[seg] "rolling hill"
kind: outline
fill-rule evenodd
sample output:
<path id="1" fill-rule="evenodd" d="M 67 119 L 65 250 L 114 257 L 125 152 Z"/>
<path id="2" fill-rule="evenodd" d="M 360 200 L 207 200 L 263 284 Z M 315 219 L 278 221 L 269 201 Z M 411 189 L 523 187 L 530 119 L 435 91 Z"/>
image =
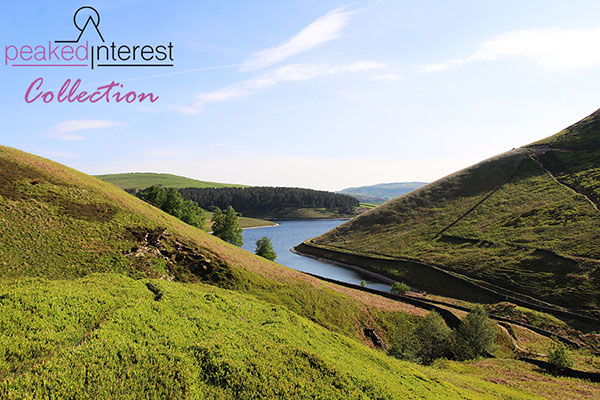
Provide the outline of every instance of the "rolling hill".
<path id="1" fill-rule="evenodd" d="M 538 373 L 517 360 L 496 360 L 467 364 L 448 361 L 430 368 L 392 358 L 374 347 L 364 328 L 377 330 L 385 341 L 424 315 L 424 309 L 322 281 L 260 258 L 179 221 L 114 186 L 51 161 L 5 147 L 0 149 L 0 397 L 8 399 L 27 398 L 73 398 L 120 399 L 153 398 L 243 399 L 260 398 L 387 399 L 409 398 L 442 399 L 540 399 L 584 393 L 593 396 L 598 387 L 583 381 L 546 377 L 542 386 L 535 384 Z M 502 370 L 506 380 L 492 380 Z"/>
<path id="2" fill-rule="evenodd" d="M 582 312 L 600 313 L 600 175 L 600 110 L 553 136 L 535 143 L 506 152 L 448 176 L 363 214 L 332 231 L 312 240 L 308 244 L 329 252 L 332 259 L 344 254 L 381 261 L 362 264 L 426 290 L 456 297 L 477 297 L 481 300 L 492 301 L 508 298 L 549 306 L 554 304 Z"/>
<path id="3" fill-rule="evenodd" d="M 346 188 L 338 192 L 339 193 L 351 195 L 362 202 L 380 204 L 386 201 L 403 195 L 426 185 L 428 183 L 422 182 L 399 182 L 395 183 L 386 183 L 367 186 Z"/>
<path id="4" fill-rule="evenodd" d="M 115 174 L 96 175 L 95 177 L 104 181 L 112 184 L 126 190 L 143 189 L 153 185 L 158 185 L 166 187 L 183 188 L 193 187 L 196 188 L 209 188 L 232 187 L 245 187 L 244 185 L 230 184 L 203 181 L 176 175 L 161 173 L 121 173 Z"/>

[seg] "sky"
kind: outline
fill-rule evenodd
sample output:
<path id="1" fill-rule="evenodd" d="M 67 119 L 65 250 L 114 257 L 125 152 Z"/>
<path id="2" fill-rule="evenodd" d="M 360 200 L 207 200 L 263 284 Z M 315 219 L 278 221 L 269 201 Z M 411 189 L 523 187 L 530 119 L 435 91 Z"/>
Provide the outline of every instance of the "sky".
<path id="1" fill-rule="evenodd" d="M 166 172 L 203 180 L 266 186 L 291 186 L 330 190 L 387 182 L 432 181 L 491 156 L 551 135 L 600 108 L 600 21 L 600 1 L 405 1 L 395 0 L 346 2 L 333 0 L 263 1 L 158 1 L 154 0 L 27 1 L 0 1 L 0 143 L 55 160 L 89 174 L 129 172 Z M 173 44 L 173 68 L 13 67 L 6 59 L 6 46 L 47 45 L 49 40 L 70 39 L 78 34 L 72 22 L 74 12 L 83 5 L 93 6 L 102 17 L 98 26 L 106 42 L 119 44 Z M 155 103 L 109 103 L 25 102 L 26 89 L 39 77 L 45 79 L 40 90 L 56 92 L 67 79 L 81 79 L 81 90 L 91 90 L 114 81 L 123 85 L 122 92 L 151 92 L 159 97 Z M 82 39 L 98 45 L 95 32 L 86 30 Z"/>

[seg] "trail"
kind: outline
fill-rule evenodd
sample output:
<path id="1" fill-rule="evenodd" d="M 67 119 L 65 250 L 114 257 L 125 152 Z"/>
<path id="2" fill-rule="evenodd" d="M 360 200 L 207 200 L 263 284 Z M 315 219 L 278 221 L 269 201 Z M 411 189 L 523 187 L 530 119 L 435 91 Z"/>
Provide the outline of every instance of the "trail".
<path id="1" fill-rule="evenodd" d="M 507 178 L 501 183 L 493 189 L 474 205 L 451 223 L 439 231 L 431 240 L 437 239 L 439 237 L 467 216 L 499 190 L 506 184 L 510 181 L 519 169 L 523 162 L 525 158 L 524 156 L 519 162 L 515 168 Z"/>
<path id="2" fill-rule="evenodd" d="M 507 335 L 510 338 L 513 345 L 517 351 L 530 356 L 545 358 L 548 356 L 540 353 L 535 353 L 522 348 L 519 344 L 517 340 L 506 327 L 503 323 L 498 323 L 497 326 L 499 326 Z"/>
<path id="3" fill-rule="evenodd" d="M 542 170 L 546 172 L 556 183 L 566 188 L 570 191 L 577 195 L 582 196 L 592 205 L 596 211 L 600 211 L 599 206 L 590 198 L 585 194 L 578 191 L 576 189 L 565 183 L 560 181 L 549 169 L 547 169 L 539 157 L 538 158 L 538 154 L 541 150 L 544 153 L 550 150 L 554 150 L 552 148 L 546 149 L 536 149 L 530 149 L 530 158 L 538 164 Z"/>

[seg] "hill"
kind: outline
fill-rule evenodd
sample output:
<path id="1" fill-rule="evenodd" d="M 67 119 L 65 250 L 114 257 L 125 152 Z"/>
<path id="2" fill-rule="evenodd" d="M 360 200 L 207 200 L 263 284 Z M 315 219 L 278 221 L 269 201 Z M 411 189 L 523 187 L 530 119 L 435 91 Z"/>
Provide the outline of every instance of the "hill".
<path id="1" fill-rule="evenodd" d="M 598 391 L 595 385 L 563 378 L 544 378 L 544 385 L 534 384 L 539 374 L 516 359 L 468 364 L 448 361 L 431 368 L 395 359 L 375 347 L 364 329 L 374 329 L 386 343 L 422 318 L 424 310 L 414 306 L 325 282 L 260 258 L 187 225 L 111 185 L 48 160 L 5 147 L 0 148 L 0 397 L 8 399 L 27 398 L 225 398 L 430 399 L 571 398 L 582 393 L 592 396 Z M 506 380 L 493 381 L 500 370 Z"/>
<path id="2" fill-rule="evenodd" d="M 160 173 L 121 173 L 115 174 L 96 175 L 95 177 L 119 187 L 125 190 L 143 189 L 154 185 L 158 185 L 166 187 L 183 188 L 189 187 L 202 188 L 239 187 L 243 187 L 244 185 L 229 184 L 203 181 L 176 175 Z"/>
<path id="3" fill-rule="evenodd" d="M 428 183 L 422 182 L 399 182 L 395 183 L 386 183 L 367 186 L 345 188 L 337 193 L 347 194 L 357 198 L 360 202 L 380 204 L 386 201 L 403 195 L 426 185 Z"/>
<path id="4" fill-rule="evenodd" d="M 346 253 L 388 260 L 378 267 L 382 272 L 427 290 L 457 297 L 476 297 L 480 300 L 497 301 L 505 296 L 538 304 L 554 304 L 584 312 L 600 313 L 600 214 L 598 210 L 600 199 L 600 110 L 578 123 L 549 138 L 499 155 L 455 173 L 361 215 L 336 229 L 312 240 L 311 244 L 338 254 Z"/>

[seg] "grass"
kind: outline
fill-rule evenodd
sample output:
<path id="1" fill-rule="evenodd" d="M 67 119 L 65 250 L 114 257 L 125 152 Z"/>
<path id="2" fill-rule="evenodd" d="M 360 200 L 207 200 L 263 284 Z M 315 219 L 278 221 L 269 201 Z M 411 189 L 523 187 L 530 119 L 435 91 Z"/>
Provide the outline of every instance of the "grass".
<path id="1" fill-rule="evenodd" d="M 463 170 L 374 209 L 313 240 L 317 244 L 335 250 L 354 252 L 358 254 L 404 258 L 436 265 L 469 278 L 486 282 L 548 302 L 575 309 L 600 313 L 600 214 L 592 202 L 600 198 L 600 170 L 597 166 L 600 161 L 600 111 L 555 136 L 530 146 L 513 150 Z M 451 286 L 445 289 L 456 297 L 461 297 L 461 291 Z M 394 272 L 400 279 L 404 271 L 399 269 Z"/>
<path id="2" fill-rule="evenodd" d="M 332 332 L 282 307 L 277 307 L 249 296 L 207 285 L 178 283 L 161 280 L 138 280 L 115 274 L 94 274 L 74 280 L 0 279 L 0 325 L 3 329 L 0 339 L 0 396 L 7 399 L 36 398 L 72 398 L 119 399 L 148 398 L 240 399 L 263 398 L 379 399 L 536 399 L 548 393 L 571 396 L 582 391 L 597 393 L 597 387 L 581 382 L 564 386 L 565 380 L 554 378 L 544 385 L 534 384 L 539 374 L 530 374 L 532 388 L 510 387 L 521 385 L 522 363 L 514 364 L 514 380 L 493 383 L 488 381 L 496 372 L 454 363 L 449 366 L 429 368 L 393 359 L 350 338 Z"/>
<path id="3" fill-rule="evenodd" d="M 122 173 L 118 174 L 113 174 L 97 175 L 96 177 L 106 182 L 110 183 L 123 189 L 144 189 L 153 185 L 158 185 L 166 187 L 182 188 L 193 187 L 199 188 L 240 187 L 244 187 L 244 185 L 230 184 L 202 181 L 181 176 L 169 174 L 157 173 Z"/>
<path id="4" fill-rule="evenodd" d="M 330 284 L 326 284 L 298 272 L 258 257 L 247 251 L 228 244 L 201 230 L 192 227 L 111 185 L 63 166 L 10 148 L 0 147 L 0 246 L 2 253 L 0 264 L 0 275 L 6 278 L 39 277 L 50 279 L 78 278 L 93 273 L 118 273 L 137 278 L 158 278 L 188 282 L 206 282 L 252 294 L 279 305 L 283 305 L 331 329 L 368 342 L 361 332 L 364 324 L 378 325 L 385 312 L 404 309 L 399 305 Z M 164 232 L 159 241 L 163 248 L 144 239 L 147 234 L 153 235 L 157 232 Z"/>
<path id="5" fill-rule="evenodd" d="M 274 226 L 277 224 L 274 222 L 262 219 L 253 218 L 247 217 L 238 217 L 238 223 L 242 229 L 258 227 Z M 205 230 L 211 231 L 212 223 L 211 219 L 213 214 L 212 212 L 206 211 Z"/>
<path id="6" fill-rule="evenodd" d="M 10 148 L 0 147 L 0 345 L 0 398 L 342 398 L 347 399 L 450 398 L 540 398 L 536 393 L 470 376 L 450 377 L 436 368 L 427 368 L 390 358 L 382 351 L 373 349 L 372 341 L 364 335 L 364 328 L 375 329 L 386 344 L 425 314 L 423 310 L 406 304 L 324 282 L 256 256 L 187 225 L 114 186 L 55 163 Z M 563 393 L 574 394 L 570 386 Z"/>
<path id="7" fill-rule="evenodd" d="M 372 209 L 378 206 L 378 204 L 364 202 L 360 202 L 360 208 L 362 208 L 368 210 Z"/>
<path id="8" fill-rule="evenodd" d="M 348 399 L 371 398 L 391 399 L 417 395 L 422 398 L 438 398 L 434 393 L 444 393 L 450 398 L 459 398 L 463 391 L 432 379 L 412 365 L 399 362 L 343 336 L 337 335 L 287 310 L 246 296 L 204 285 L 188 285 L 154 280 L 149 282 L 162 292 L 160 299 L 141 281 L 118 275 L 92 275 L 82 279 L 65 281 L 46 281 L 37 279 L 3 282 L 0 323 L 3 327 L 0 375 L 3 379 L 0 389 L 2 398 L 117 398 L 299 398 Z M 352 368 L 360 359 L 361 369 Z"/>

